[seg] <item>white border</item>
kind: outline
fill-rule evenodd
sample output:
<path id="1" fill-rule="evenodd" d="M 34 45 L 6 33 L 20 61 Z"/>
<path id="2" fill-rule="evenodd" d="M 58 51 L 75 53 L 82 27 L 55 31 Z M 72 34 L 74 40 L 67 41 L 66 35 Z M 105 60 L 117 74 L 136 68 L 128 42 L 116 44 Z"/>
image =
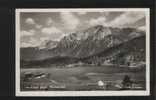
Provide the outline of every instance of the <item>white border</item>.
<path id="1" fill-rule="evenodd" d="M 101 8 L 95 9 L 91 8 L 85 9 L 76 8 L 64 9 L 61 8 L 57 9 L 16 9 L 16 42 L 15 40 L 16 46 L 16 82 L 16 92 L 15 90 L 16 96 L 146 96 L 150 95 L 150 9 L 148 8 Z M 117 11 L 115 12 L 122 11 L 145 11 L 146 13 L 146 90 L 138 91 L 102 91 L 30 91 L 24 92 L 26 91 L 20 91 L 20 51 L 19 53 L 20 49 L 20 12 L 94 12 L 98 11 L 96 12 L 102 11 L 100 12 L 106 11 L 104 12 L 111 11 Z"/>

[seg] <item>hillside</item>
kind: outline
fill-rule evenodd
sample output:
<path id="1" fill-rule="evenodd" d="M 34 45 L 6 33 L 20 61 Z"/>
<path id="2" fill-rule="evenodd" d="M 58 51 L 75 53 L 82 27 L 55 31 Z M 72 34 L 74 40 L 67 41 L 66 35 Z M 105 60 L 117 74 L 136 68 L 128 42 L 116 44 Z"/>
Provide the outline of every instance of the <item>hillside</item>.
<path id="1" fill-rule="evenodd" d="M 128 62 L 138 62 L 142 61 L 145 62 L 145 35 L 138 37 L 126 42 L 113 47 L 106 50 L 97 54 L 93 55 L 89 57 L 83 58 L 80 60 L 86 63 L 95 64 L 99 63 L 102 64 L 107 63 L 122 64 L 126 64 Z"/>

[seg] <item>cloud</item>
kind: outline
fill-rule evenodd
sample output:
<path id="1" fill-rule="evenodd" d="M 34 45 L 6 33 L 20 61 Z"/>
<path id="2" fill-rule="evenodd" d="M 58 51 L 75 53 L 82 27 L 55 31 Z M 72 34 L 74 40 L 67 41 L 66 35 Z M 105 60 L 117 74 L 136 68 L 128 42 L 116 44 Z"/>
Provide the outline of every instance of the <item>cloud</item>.
<path id="1" fill-rule="evenodd" d="M 63 23 L 64 27 L 65 28 L 71 31 L 75 29 L 76 29 L 80 22 L 79 20 L 73 13 L 69 12 L 61 12 L 60 15 L 61 19 Z"/>
<path id="2" fill-rule="evenodd" d="M 42 25 L 37 24 L 36 23 L 35 28 L 39 29 L 42 28 Z"/>
<path id="3" fill-rule="evenodd" d="M 64 33 L 59 29 L 53 26 L 49 27 L 46 27 L 41 30 L 42 34 L 43 32 L 44 37 L 49 37 L 47 39 L 58 41 L 64 36 Z"/>
<path id="4" fill-rule="evenodd" d="M 143 31 L 147 30 L 146 29 L 146 27 L 145 26 L 141 26 L 137 28 L 140 30 Z"/>
<path id="5" fill-rule="evenodd" d="M 132 24 L 141 19 L 144 17 L 145 17 L 145 13 L 141 12 L 126 12 L 117 17 L 109 23 L 108 24 L 108 25 L 116 27 L 127 27 Z"/>
<path id="6" fill-rule="evenodd" d="M 140 20 L 141 19 L 145 17 L 145 14 L 142 12 L 126 12 L 118 16 L 112 20 L 108 21 L 107 22 L 106 15 L 108 18 L 109 13 L 104 13 L 103 11 L 103 14 L 107 14 L 102 16 L 101 16 L 95 19 L 94 17 L 94 19 L 90 19 L 88 22 L 88 24 L 92 26 L 99 25 L 107 26 L 116 27 L 121 27 L 119 28 L 128 27 L 133 27 L 133 24 Z"/>
<path id="7" fill-rule="evenodd" d="M 27 18 L 25 21 L 26 24 L 31 25 L 35 25 L 33 26 L 37 29 L 39 29 L 43 26 L 35 22 L 36 21 L 32 18 Z"/>
<path id="8" fill-rule="evenodd" d="M 44 42 L 42 41 L 50 40 L 50 37 L 42 37 L 41 36 L 40 41 Z"/>
<path id="9" fill-rule="evenodd" d="M 52 26 L 53 27 L 46 27 L 41 30 L 42 32 L 43 33 L 49 35 L 57 33 L 62 33 L 62 31 L 57 28 Z"/>
<path id="10" fill-rule="evenodd" d="M 88 22 L 88 24 L 92 26 L 99 25 L 103 25 L 105 23 L 106 19 L 105 17 L 100 17 L 96 19 L 90 19 Z"/>
<path id="11" fill-rule="evenodd" d="M 36 31 L 35 30 L 31 30 L 27 31 L 23 30 L 21 32 L 21 36 L 33 36 L 34 35 Z"/>
<path id="12" fill-rule="evenodd" d="M 53 22 L 52 18 L 49 17 L 46 22 L 46 25 L 49 26 L 53 23 Z"/>
<path id="13" fill-rule="evenodd" d="M 34 34 L 35 34 L 36 31 L 32 29 L 28 31 L 30 32 Z"/>
<path id="14" fill-rule="evenodd" d="M 31 25 L 36 24 L 34 20 L 35 19 L 29 18 L 28 17 L 25 21 L 25 23 L 26 23 Z"/>
<path id="15" fill-rule="evenodd" d="M 25 42 L 26 41 L 21 42 L 21 47 L 35 47 L 40 45 L 41 44 L 41 40 L 40 42 L 37 38 L 31 37 Z"/>
<path id="16" fill-rule="evenodd" d="M 22 42 L 20 45 L 22 46 L 20 47 L 32 47 L 32 45 L 31 44 L 26 42 Z"/>

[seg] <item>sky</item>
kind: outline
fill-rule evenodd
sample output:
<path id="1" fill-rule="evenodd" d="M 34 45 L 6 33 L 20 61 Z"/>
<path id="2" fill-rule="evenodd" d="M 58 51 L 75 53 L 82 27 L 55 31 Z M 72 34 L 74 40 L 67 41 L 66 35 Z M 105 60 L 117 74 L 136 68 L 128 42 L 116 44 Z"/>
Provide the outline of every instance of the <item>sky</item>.
<path id="1" fill-rule="evenodd" d="M 20 33 L 21 43 L 21 47 L 34 47 L 40 45 L 43 41 L 48 40 L 58 41 L 64 37 L 65 36 L 71 34 L 71 33 L 80 31 L 88 28 L 93 26 L 100 25 L 111 27 L 116 27 L 120 28 L 131 27 L 137 28 L 141 30 L 145 30 L 145 12 L 141 11 L 127 11 L 115 12 L 109 11 L 111 12 L 106 11 L 108 12 L 21 12 L 20 15 Z"/>

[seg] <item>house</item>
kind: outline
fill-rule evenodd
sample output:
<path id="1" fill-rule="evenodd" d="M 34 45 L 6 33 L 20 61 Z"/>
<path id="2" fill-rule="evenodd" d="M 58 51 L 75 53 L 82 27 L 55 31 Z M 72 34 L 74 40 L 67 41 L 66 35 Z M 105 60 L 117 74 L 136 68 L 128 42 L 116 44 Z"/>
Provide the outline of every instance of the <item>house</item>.
<path id="1" fill-rule="evenodd" d="M 98 86 L 104 86 L 105 85 L 103 81 L 99 80 L 98 82 Z"/>

